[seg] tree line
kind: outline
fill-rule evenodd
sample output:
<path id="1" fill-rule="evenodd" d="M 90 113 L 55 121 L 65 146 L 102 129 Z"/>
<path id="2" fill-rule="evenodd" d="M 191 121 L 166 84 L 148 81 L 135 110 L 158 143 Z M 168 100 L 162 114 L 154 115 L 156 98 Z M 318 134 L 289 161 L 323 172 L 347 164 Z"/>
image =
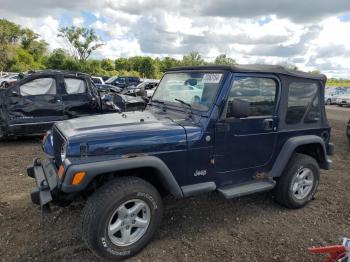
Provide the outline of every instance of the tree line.
<path id="1" fill-rule="evenodd" d="M 236 64 L 236 61 L 224 54 L 219 55 L 211 62 L 206 62 L 199 53 L 194 51 L 183 56 L 181 60 L 170 57 L 154 58 L 147 56 L 136 56 L 128 58 L 106 59 L 94 59 L 90 58 L 92 53 L 99 48 L 104 45 L 93 29 L 73 26 L 60 28 L 58 36 L 62 38 L 66 42 L 67 50 L 60 48 L 49 52 L 48 47 L 48 43 L 40 39 L 40 35 L 28 28 L 23 28 L 19 25 L 5 19 L 0 19 L 0 71 L 23 72 L 31 70 L 54 69 L 78 71 L 94 75 L 110 76 L 121 75 L 137 76 L 149 78 L 160 78 L 163 73 L 169 68 L 179 66 L 195 66 L 211 64 L 218 64 L 225 65 Z M 344 79 L 329 79 L 327 84 L 332 85 L 350 85 L 350 80 Z M 286 65 L 286 67 L 293 70 L 297 70 L 296 65 Z M 315 70 L 310 73 L 319 74 L 319 70 Z"/>

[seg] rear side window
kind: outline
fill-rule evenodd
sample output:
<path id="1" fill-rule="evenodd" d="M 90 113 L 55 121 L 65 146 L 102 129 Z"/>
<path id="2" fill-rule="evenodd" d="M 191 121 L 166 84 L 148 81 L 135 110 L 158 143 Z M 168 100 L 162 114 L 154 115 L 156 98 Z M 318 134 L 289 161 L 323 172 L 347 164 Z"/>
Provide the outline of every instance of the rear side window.
<path id="1" fill-rule="evenodd" d="M 277 85 L 275 80 L 269 78 L 249 77 L 240 77 L 235 79 L 231 88 L 228 100 L 228 104 L 229 103 L 236 99 L 240 100 L 244 100 L 249 102 L 250 110 L 249 116 L 268 116 L 273 115 L 274 110 L 275 106 L 275 101 Z M 231 117 L 230 112 L 227 112 L 227 117 Z"/>
<path id="2" fill-rule="evenodd" d="M 56 93 L 56 82 L 54 78 L 38 78 L 24 84 L 19 87 L 21 96 L 25 96 L 44 95 L 55 95 Z"/>
<path id="3" fill-rule="evenodd" d="M 286 124 L 295 124 L 300 123 L 306 112 L 307 114 L 304 121 L 307 123 L 317 122 L 320 116 L 319 105 L 319 100 L 317 96 L 318 92 L 318 85 L 315 83 L 292 82 L 289 87 L 288 103 L 288 107 L 286 117 Z"/>
<path id="4" fill-rule="evenodd" d="M 75 78 L 65 78 L 64 81 L 65 81 L 65 85 L 67 94 L 79 94 L 86 93 L 86 88 L 85 81 L 81 79 Z"/>

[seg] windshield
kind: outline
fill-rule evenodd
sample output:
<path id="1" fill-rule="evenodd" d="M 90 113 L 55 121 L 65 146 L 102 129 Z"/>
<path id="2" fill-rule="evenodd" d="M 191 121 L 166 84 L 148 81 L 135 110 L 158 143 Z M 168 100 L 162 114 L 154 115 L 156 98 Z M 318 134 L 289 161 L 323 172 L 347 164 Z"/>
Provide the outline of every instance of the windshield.
<path id="1" fill-rule="evenodd" d="M 112 83 L 112 82 L 119 77 L 115 76 L 113 77 L 109 77 L 111 78 L 107 79 L 105 83 L 110 84 L 108 83 Z"/>
<path id="2" fill-rule="evenodd" d="M 219 73 L 187 72 L 189 73 L 169 73 L 164 76 L 154 94 L 151 100 L 157 100 L 166 103 L 171 103 L 180 104 L 180 102 L 175 100 L 181 100 L 190 105 L 194 109 L 201 111 L 209 111 L 218 91 L 223 74 Z"/>

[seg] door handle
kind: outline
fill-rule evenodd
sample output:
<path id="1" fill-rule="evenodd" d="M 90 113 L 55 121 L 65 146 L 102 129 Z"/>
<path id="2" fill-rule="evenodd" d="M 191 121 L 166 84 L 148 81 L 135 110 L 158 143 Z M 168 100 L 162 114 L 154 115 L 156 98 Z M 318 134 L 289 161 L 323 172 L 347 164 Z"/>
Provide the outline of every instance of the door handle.
<path id="1" fill-rule="evenodd" d="M 263 122 L 263 129 L 269 131 L 273 130 L 273 119 L 264 119 Z"/>

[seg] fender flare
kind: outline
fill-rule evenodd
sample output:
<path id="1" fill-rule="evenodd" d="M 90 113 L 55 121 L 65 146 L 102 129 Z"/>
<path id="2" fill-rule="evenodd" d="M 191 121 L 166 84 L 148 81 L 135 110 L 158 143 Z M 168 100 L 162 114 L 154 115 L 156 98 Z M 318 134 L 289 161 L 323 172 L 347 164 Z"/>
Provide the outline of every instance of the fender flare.
<path id="1" fill-rule="evenodd" d="M 138 157 L 124 159 L 117 159 L 113 160 L 103 161 L 73 165 L 69 166 L 66 172 L 64 180 L 61 186 L 62 191 L 66 193 L 71 193 L 80 191 L 86 188 L 91 181 L 96 177 L 103 174 L 113 172 L 129 170 L 137 168 L 146 168 L 148 167 L 153 168 L 157 171 L 156 174 L 157 178 L 161 181 L 162 185 L 176 198 L 183 198 L 183 193 L 179 185 L 173 175 L 169 169 L 163 161 L 157 157 L 151 156 L 142 156 Z M 75 173 L 81 171 L 86 172 L 86 176 L 83 181 L 80 185 L 72 185 L 70 184 L 72 180 Z"/>
<path id="2" fill-rule="evenodd" d="M 286 141 L 283 146 L 272 168 L 271 173 L 272 177 L 277 177 L 281 176 L 289 160 L 292 156 L 296 148 L 302 145 L 313 144 L 319 144 L 322 148 L 323 154 L 322 159 L 323 157 L 323 163 L 321 163 L 320 167 L 325 169 L 329 169 L 331 161 L 327 157 L 327 152 L 325 144 L 322 138 L 318 136 L 312 135 L 307 135 L 301 136 L 291 138 Z"/>

